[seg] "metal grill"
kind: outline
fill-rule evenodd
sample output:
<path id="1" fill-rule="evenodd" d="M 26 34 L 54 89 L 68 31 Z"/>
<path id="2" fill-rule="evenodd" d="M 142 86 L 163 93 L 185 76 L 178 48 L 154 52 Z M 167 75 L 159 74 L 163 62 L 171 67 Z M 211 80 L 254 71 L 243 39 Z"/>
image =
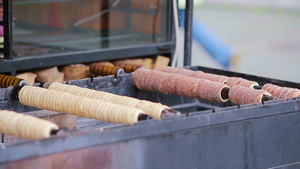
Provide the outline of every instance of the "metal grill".
<path id="1" fill-rule="evenodd" d="M 75 130 L 37 142 L 27 141 L 22 144 L 1 144 L 2 149 L 0 153 L 0 167 L 9 166 L 8 162 L 13 161 L 15 166 L 19 166 L 29 162 L 35 166 L 39 166 L 40 161 L 46 160 L 49 165 L 58 161 L 56 157 L 65 155 L 75 158 L 84 159 L 80 165 L 89 165 L 87 164 L 118 166 L 130 161 L 125 168 L 135 167 L 140 168 L 155 168 L 163 166 L 169 168 L 177 168 L 186 167 L 191 168 L 195 166 L 220 167 L 220 163 L 225 168 L 242 168 L 246 165 L 251 168 L 265 168 L 295 163 L 299 161 L 300 151 L 297 147 L 300 140 L 298 132 L 300 128 L 298 124 L 300 119 L 300 98 L 267 101 L 264 105 L 259 103 L 237 106 L 230 103 L 211 103 L 196 99 L 192 99 L 174 95 L 167 95 L 154 92 L 140 91 L 132 84 L 132 74 L 118 75 L 117 80 L 112 76 L 89 79 L 70 81 L 69 84 L 76 85 L 109 92 L 163 103 L 168 105 L 172 108 L 182 111 L 182 115 L 178 117 L 171 117 L 165 118 L 160 122 L 156 120 L 149 120 L 137 123 L 133 126 L 127 125 L 119 125 L 83 118 L 78 118 L 77 126 Z M 300 88 L 300 84 L 279 80 L 203 67 L 190 67 L 191 69 L 231 76 L 243 77 L 249 80 L 255 80 L 261 84 L 270 82 L 274 84 Z M 1 109 L 9 103 L 12 109 L 22 112 L 33 111 L 16 102 L 0 101 Z M 92 161 L 79 154 L 84 152 L 88 153 L 88 157 L 95 156 L 103 157 L 104 154 L 114 160 L 100 163 Z M 171 159 L 177 159 L 178 165 L 174 164 Z M 213 161 L 206 159 L 213 157 Z M 19 152 L 17 156 L 14 152 Z M 125 150 L 129 151 L 124 154 Z M 280 153 L 281 157 L 277 158 Z M 184 163 L 189 160 L 188 164 Z"/>

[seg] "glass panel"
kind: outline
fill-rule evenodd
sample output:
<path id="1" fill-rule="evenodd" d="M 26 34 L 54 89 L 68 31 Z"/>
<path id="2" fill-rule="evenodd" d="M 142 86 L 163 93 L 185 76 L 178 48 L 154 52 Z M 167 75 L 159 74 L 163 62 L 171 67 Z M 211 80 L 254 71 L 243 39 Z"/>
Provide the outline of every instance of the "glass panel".
<path id="1" fill-rule="evenodd" d="M 128 47 L 168 41 L 167 31 L 166 6 L 167 0 L 150 0 L 146 1 L 136 0 L 13 0 L 13 17 L 15 23 L 13 29 L 14 53 L 15 57 L 34 56 L 38 55 L 89 50 L 111 48 Z"/>
<path id="2" fill-rule="evenodd" d="M 4 39 L 3 35 L 4 37 L 4 32 L 3 25 L 0 25 L 0 48 L 3 48 L 4 46 Z M 3 2 L 4 1 L 0 0 L 0 22 L 4 23 L 2 22 L 3 20 Z M 0 59 L 4 58 L 3 52 L 0 52 Z"/>

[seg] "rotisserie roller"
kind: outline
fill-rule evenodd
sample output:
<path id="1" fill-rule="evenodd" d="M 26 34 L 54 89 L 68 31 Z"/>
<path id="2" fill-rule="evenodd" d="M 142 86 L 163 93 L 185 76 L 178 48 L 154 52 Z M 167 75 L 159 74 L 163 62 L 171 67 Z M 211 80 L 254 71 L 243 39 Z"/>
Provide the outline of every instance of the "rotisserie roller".
<path id="1" fill-rule="evenodd" d="M 228 92 L 229 99 L 231 102 L 238 105 L 255 103 L 259 103 L 273 99 L 272 95 L 268 92 L 264 90 L 257 90 L 252 88 L 248 88 L 243 86 L 237 85 L 239 86 L 234 86 L 229 89 L 229 94 Z"/>
<path id="2" fill-rule="evenodd" d="M 58 112 L 62 112 L 78 116 L 90 118 L 113 123 L 127 124 L 128 123 L 132 125 L 138 121 L 147 119 L 151 116 L 146 115 L 142 110 L 126 106 L 115 104 L 108 102 L 103 101 L 75 95 L 68 93 L 54 90 L 31 86 L 23 86 L 19 91 L 18 98 L 21 103 L 28 106 L 55 111 Z"/>
<path id="3" fill-rule="evenodd" d="M 155 70 L 143 69 L 139 69 L 135 71 L 133 77 L 133 81 L 136 86 L 141 90 L 155 91 L 160 92 L 166 94 L 176 94 L 192 98 L 197 98 L 208 101 L 215 102 L 220 102 L 222 103 L 228 100 L 227 96 L 222 95 L 222 91 L 228 89 L 229 87 L 228 85 L 212 81 L 185 76 L 179 74 L 175 74 L 167 73 Z"/>
<path id="4" fill-rule="evenodd" d="M 16 136 L 23 139 L 32 139 L 39 140 L 41 139 L 50 137 L 51 134 L 56 133 L 59 129 L 58 125 L 49 121 L 32 116 L 14 112 L 12 111 L 4 110 L 0 110 L 0 133 L 10 135 Z"/>
<path id="5" fill-rule="evenodd" d="M 125 69 L 123 70 L 127 73 L 135 72 L 134 71 L 140 68 L 144 68 L 144 66 L 139 64 L 129 63 L 125 61 L 118 61 L 114 63 L 115 65 L 123 69 Z"/>
<path id="6" fill-rule="evenodd" d="M 124 72 L 125 71 L 121 68 L 117 66 L 105 65 L 106 64 L 93 63 L 95 64 L 91 64 L 89 68 L 90 73 L 96 76 L 103 76 L 114 75 L 115 77 L 120 74 L 123 74 Z"/>
<path id="7" fill-rule="evenodd" d="M 268 83 L 264 85 L 263 85 L 262 89 L 268 91 L 273 96 L 281 99 L 285 99 L 285 100 L 289 98 L 299 97 L 300 95 L 300 90 L 295 88 L 283 87 L 282 87 Z"/>
<path id="8" fill-rule="evenodd" d="M 204 73 L 203 71 L 194 71 L 182 68 L 177 68 L 166 66 L 160 66 L 155 69 L 164 72 L 175 74 L 179 74 L 183 75 L 200 79 L 210 80 L 211 81 L 223 83 L 231 87 L 238 85 L 244 86 L 250 88 L 254 88 L 254 86 L 259 86 L 259 84 L 257 82 L 248 80 L 246 79 L 235 77 L 230 77 L 208 73 Z"/>
<path id="9" fill-rule="evenodd" d="M 90 98 L 95 99 L 103 100 L 104 101 L 127 106 L 140 109 L 144 111 L 146 114 L 150 115 L 154 118 L 159 120 L 164 116 L 166 116 L 174 114 L 179 114 L 179 112 L 170 109 L 168 106 L 144 100 L 140 100 L 135 98 L 125 96 L 121 96 L 114 94 L 102 91 L 98 91 L 90 89 L 80 87 L 73 85 L 69 85 L 56 82 L 49 84 L 48 89 L 49 89 L 70 93 L 76 95 Z"/>
<path id="10" fill-rule="evenodd" d="M 6 88 L 10 86 L 23 86 L 27 84 L 25 80 L 18 78 L 14 77 L 1 74 L 0 75 L 0 88 Z"/>

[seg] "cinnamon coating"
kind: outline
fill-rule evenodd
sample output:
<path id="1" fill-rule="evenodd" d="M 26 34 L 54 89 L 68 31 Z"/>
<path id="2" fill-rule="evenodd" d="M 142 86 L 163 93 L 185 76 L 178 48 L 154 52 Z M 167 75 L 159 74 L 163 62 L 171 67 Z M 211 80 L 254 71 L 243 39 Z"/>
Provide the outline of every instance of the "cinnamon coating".
<path id="1" fill-rule="evenodd" d="M 159 66 L 154 69 L 156 70 L 168 73 L 175 73 L 179 71 L 179 69 L 174 67 L 166 66 Z"/>
<path id="2" fill-rule="evenodd" d="M 226 84 L 231 87 L 233 86 L 240 85 L 250 88 L 252 88 L 259 85 L 257 82 L 248 80 L 241 78 L 233 77 L 229 77 L 221 75 L 213 74 L 209 73 L 205 73 L 201 71 L 193 71 L 188 69 L 180 68 L 175 68 L 167 66 L 161 66 L 155 69 L 162 72 L 164 72 L 176 74 L 180 74 L 186 76 L 193 77 L 195 78 L 208 80 L 212 81 Z"/>
<path id="3" fill-rule="evenodd" d="M 196 71 L 194 75 L 193 76 L 194 78 L 203 79 L 203 78 L 205 74 L 204 72 L 200 71 Z"/>
<path id="4" fill-rule="evenodd" d="M 221 92 L 224 88 L 229 86 L 221 83 L 213 82 L 208 80 L 198 79 L 191 77 L 185 76 L 178 74 L 172 74 L 159 71 L 155 70 L 143 69 L 138 69 L 134 74 L 133 81 L 137 87 L 141 90 L 147 90 L 160 92 L 166 94 L 176 94 L 181 95 L 186 97 L 203 99 L 203 100 L 215 102 L 222 102 L 222 103 L 228 100 L 221 97 Z M 154 83 L 151 79 L 156 76 Z M 144 79 L 150 79 L 145 83 Z M 152 87 L 149 86 L 152 85 Z"/>
<path id="5" fill-rule="evenodd" d="M 238 85 L 230 88 L 229 91 L 228 96 L 229 94 L 229 100 L 233 103 L 239 105 L 245 104 L 258 103 L 262 102 L 263 95 L 271 96 L 272 95 L 268 92 L 264 90 L 258 90 L 251 88 L 246 87 Z"/>
<path id="6" fill-rule="evenodd" d="M 255 86 L 259 86 L 259 84 L 258 83 L 254 81 L 250 81 L 242 78 L 234 77 L 229 77 L 231 78 L 227 79 L 226 84 L 231 87 L 239 85 L 250 88 L 253 88 Z"/>
<path id="7" fill-rule="evenodd" d="M 300 90 L 295 88 L 283 87 L 282 87 L 268 83 L 266 84 L 261 88 L 264 90 L 268 91 L 272 96 L 277 97 L 281 99 L 285 99 L 285 100 L 289 98 L 299 97 L 300 95 Z"/>
<path id="8" fill-rule="evenodd" d="M 230 78 L 225 76 L 208 73 L 205 73 L 200 71 L 200 72 L 195 74 L 193 77 L 201 79 L 204 79 L 216 82 L 224 83 Z"/>
<path id="9" fill-rule="evenodd" d="M 180 74 L 186 76 L 193 77 L 196 72 L 188 69 L 180 68 L 179 68 L 177 72 L 176 73 L 176 74 Z"/>
<path id="10" fill-rule="evenodd" d="M 292 89 L 287 95 L 287 98 L 291 98 L 298 97 L 300 96 L 300 90 L 296 89 Z"/>
<path id="11" fill-rule="evenodd" d="M 189 82 L 189 87 L 188 91 L 190 91 L 187 93 L 190 93 L 192 97 L 190 98 L 196 98 L 198 87 L 202 84 L 199 84 L 204 80 L 193 80 L 190 84 Z"/>
<path id="12" fill-rule="evenodd" d="M 201 71 L 193 71 L 188 69 L 182 68 L 176 68 L 168 66 L 159 66 L 154 69 L 162 72 L 163 72 L 175 74 L 178 74 L 186 76 L 192 77 L 194 76 L 196 72 L 203 72 Z"/>

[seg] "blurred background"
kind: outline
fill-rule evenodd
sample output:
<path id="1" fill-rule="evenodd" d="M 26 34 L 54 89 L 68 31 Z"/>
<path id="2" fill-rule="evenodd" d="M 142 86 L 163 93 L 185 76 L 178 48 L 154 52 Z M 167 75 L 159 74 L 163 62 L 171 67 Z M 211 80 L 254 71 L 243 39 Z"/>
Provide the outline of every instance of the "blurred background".
<path id="1" fill-rule="evenodd" d="M 233 71 L 291 81 L 300 82 L 300 0 L 279 0 L 275 1 L 261 0 L 211 0 L 205 2 L 200 6 L 194 9 L 194 19 L 207 27 L 220 39 L 227 45 L 232 48 L 237 56 L 236 62 L 229 68 Z M 192 65 L 197 65 L 215 68 L 222 68 L 194 39 L 192 51 Z M 182 66 L 184 61 L 180 57 L 177 65 Z M 181 44 L 180 54 L 183 55 L 183 44 Z M 183 42 L 183 31 L 181 28 L 181 42 Z"/>

